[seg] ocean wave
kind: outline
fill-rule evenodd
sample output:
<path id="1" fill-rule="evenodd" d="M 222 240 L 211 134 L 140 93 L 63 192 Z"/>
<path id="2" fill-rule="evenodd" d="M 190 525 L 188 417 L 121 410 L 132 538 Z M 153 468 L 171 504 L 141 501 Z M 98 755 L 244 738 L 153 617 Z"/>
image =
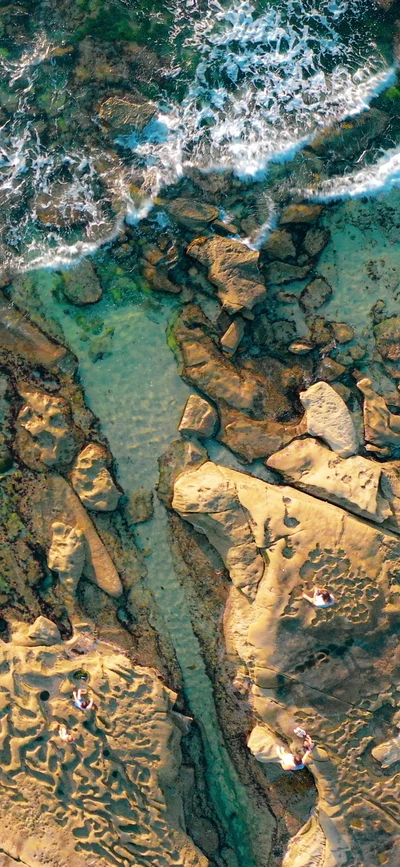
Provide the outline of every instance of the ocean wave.
<path id="1" fill-rule="evenodd" d="M 315 190 L 309 189 L 302 191 L 307 198 L 323 203 L 339 199 L 352 198 L 363 196 L 372 196 L 382 192 L 387 192 L 400 186 L 400 146 L 385 151 L 375 163 L 341 176 L 335 176 L 325 181 Z"/>

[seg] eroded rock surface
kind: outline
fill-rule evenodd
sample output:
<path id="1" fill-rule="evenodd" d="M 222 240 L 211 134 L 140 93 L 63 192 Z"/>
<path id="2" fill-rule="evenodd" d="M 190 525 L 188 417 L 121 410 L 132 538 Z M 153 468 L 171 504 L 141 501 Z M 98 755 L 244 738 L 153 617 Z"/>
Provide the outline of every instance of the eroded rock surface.
<path id="1" fill-rule="evenodd" d="M 179 431 L 183 433 L 193 434 L 205 438 L 212 437 L 215 432 L 218 421 L 217 413 L 210 403 L 198 395 L 192 394 L 188 399 L 185 406 L 183 414 L 178 427 Z"/>
<path id="2" fill-rule="evenodd" d="M 100 300 L 102 293 L 101 284 L 90 259 L 85 259 L 76 266 L 63 274 L 63 291 L 66 298 L 72 303 L 78 306 L 82 306 L 95 303 Z"/>
<path id="3" fill-rule="evenodd" d="M 30 389 L 22 389 L 20 393 L 25 403 L 18 416 L 18 423 L 30 435 L 28 440 L 22 441 L 20 445 L 21 457 L 30 467 L 31 463 L 30 455 L 31 451 L 43 464 L 49 467 L 53 467 L 57 465 L 68 465 L 76 454 L 78 443 L 68 404 L 61 398 Z"/>
<path id="4" fill-rule="evenodd" d="M 110 459 L 107 450 L 98 443 L 89 443 L 79 454 L 74 463 L 71 475 L 71 483 L 83 505 L 92 510 L 104 512 L 116 510 L 121 494 L 117 488 L 107 467 Z"/>
<path id="5" fill-rule="evenodd" d="M 184 720 L 172 709 L 177 696 L 161 683 L 153 671 L 133 665 L 129 659 L 108 644 L 77 636 L 64 645 L 55 634 L 52 645 L 27 644 L 17 631 L 11 643 L 0 641 L 2 730 L 0 740 L 2 786 L 0 834 L 1 864 L 19 863 L 31 867 L 44 863 L 51 867 L 107 867 L 112 863 L 131 865 L 157 863 L 170 867 L 206 867 L 208 862 L 186 835 L 178 774 L 181 762 L 180 741 Z M 97 710 L 90 712 L 90 718 L 73 705 L 72 691 L 80 685 L 96 698 Z M 70 743 L 61 740 L 59 726 L 63 724 L 73 739 Z"/>
<path id="6" fill-rule="evenodd" d="M 331 449 L 343 457 L 348 457 L 358 452 L 358 440 L 351 415 L 343 400 L 331 386 L 324 382 L 317 382 L 305 391 L 300 393 L 300 399 L 306 411 L 306 418 L 307 430 L 309 434 L 320 437 L 326 441 Z"/>
<path id="7" fill-rule="evenodd" d="M 313 867 L 317 864 L 345 867 L 375 867 L 384 851 L 387 865 L 395 867 L 399 842 L 398 819 L 399 800 L 396 769 L 381 776 L 371 762 L 373 745 L 385 743 L 392 735 L 400 700 L 395 686 L 399 683 L 400 657 L 392 626 L 400 617 L 400 600 L 395 577 L 400 566 L 400 541 L 395 536 L 337 508 L 287 486 L 279 487 L 208 462 L 195 470 L 183 472 L 175 483 L 174 506 L 180 514 L 206 534 L 216 549 L 223 552 L 215 518 L 227 537 L 245 512 L 255 548 L 263 554 L 267 564 L 249 596 L 244 595 L 237 586 L 232 587 L 226 609 L 224 629 L 228 652 L 236 653 L 252 684 L 251 701 L 258 727 L 249 742 L 262 762 L 276 761 L 275 744 L 283 743 L 290 746 L 296 724 L 308 730 L 316 744 L 309 767 L 319 792 L 316 812 L 289 845 L 284 861 L 285 867 Z M 314 586 L 327 586 L 335 596 L 336 604 L 328 609 L 316 609 L 301 597 Z"/>
<path id="8" fill-rule="evenodd" d="M 72 355 L 63 347 L 54 343 L 35 326 L 27 320 L 23 313 L 13 307 L 0 293 L 0 349 L 12 353 L 17 357 L 21 357 L 30 363 L 41 365 L 49 370 L 72 375 L 77 365 Z"/>
<path id="9" fill-rule="evenodd" d="M 371 380 L 366 377 L 361 379 L 357 382 L 357 386 L 364 396 L 363 408 L 364 426 L 364 434 L 366 442 L 379 446 L 394 446 L 400 449 L 400 417 L 390 412 L 384 399 L 373 390 Z"/>

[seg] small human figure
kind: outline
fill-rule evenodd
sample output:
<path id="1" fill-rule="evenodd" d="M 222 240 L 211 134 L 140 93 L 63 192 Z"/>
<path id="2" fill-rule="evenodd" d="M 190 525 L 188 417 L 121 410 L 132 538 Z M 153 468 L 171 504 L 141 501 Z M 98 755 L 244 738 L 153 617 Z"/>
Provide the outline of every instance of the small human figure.
<path id="1" fill-rule="evenodd" d="M 60 724 L 58 730 L 58 734 L 61 739 L 62 740 L 66 742 L 72 742 L 75 740 L 74 736 L 70 733 L 64 724 Z"/>
<path id="2" fill-rule="evenodd" d="M 79 688 L 79 689 L 73 691 L 74 705 L 79 709 L 84 711 L 94 709 L 96 709 L 96 706 L 92 698 L 88 699 L 87 697 L 83 697 L 83 690 Z"/>
<path id="3" fill-rule="evenodd" d="M 276 750 L 280 761 L 281 767 L 285 770 L 295 771 L 297 770 L 304 769 L 310 761 L 309 757 L 312 751 L 313 745 L 311 738 L 303 754 L 299 753 L 300 752 L 291 753 L 282 746 L 278 746 Z"/>
<path id="4" fill-rule="evenodd" d="M 312 596 L 305 593 L 302 594 L 304 599 L 305 599 L 309 602 L 316 607 L 323 608 L 327 608 L 333 605 L 336 601 L 334 596 L 325 588 L 321 588 L 315 587 Z"/>

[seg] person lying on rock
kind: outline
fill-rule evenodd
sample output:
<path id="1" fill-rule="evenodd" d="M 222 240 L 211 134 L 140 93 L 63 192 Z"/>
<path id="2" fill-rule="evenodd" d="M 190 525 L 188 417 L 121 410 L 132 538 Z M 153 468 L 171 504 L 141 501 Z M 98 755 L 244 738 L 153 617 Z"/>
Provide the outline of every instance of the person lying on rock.
<path id="1" fill-rule="evenodd" d="M 302 594 L 305 599 L 309 602 L 316 607 L 323 608 L 327 608 L 331 606 L 335 603 L 335 597 L 325 588 L 321 588 L 315 587 L 312 596 L 310 596 L 305 593 Z"/>
<path id="2" fill-rule="evenodd" d="M 60 725 L 58 729 L 58 734 L 61 739 L 65 742 L 73 742 L 75 739 L 73 735 L 69 732 L 65 725 L 61 724 Z"/>
<path id="3" fill-rule="evenodd" d="M 284 746 L 277 746 L 276 750 L 281 766 L 283 770 L 294 771 L 304 769 L 312 760 L 310 757 L 314 745 L 309 735 L 305 735 L 303 742 L 305 750 L 302 755 L 300 752 L 290 753 Z"/>
<path id="4" fill-rule="evenodd" d="M 96 706 L 92 698 L 90 699 L 83 695 L 83 690 L 79 688 L 79 689 L 73 691 L 74 705 L 79 709 L 84 711 L 89 710 L 96 709 Z"/>

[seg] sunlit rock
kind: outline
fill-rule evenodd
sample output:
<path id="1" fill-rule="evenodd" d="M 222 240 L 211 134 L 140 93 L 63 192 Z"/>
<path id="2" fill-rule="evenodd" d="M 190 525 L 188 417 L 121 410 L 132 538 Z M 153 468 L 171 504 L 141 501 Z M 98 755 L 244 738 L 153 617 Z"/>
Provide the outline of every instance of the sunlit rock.
<path id="1" fill-rule="evenodd" d="M 343 400 L 331 386 L 324 382 L 320 381 L 311 386 L 305 391 L 300 393 L 300 399 L 306 411 L 307 430 L 309 434 L 320 437 L 326 441 L 331 449 L 343 457 L 348 457 L 358 452 L 358 440 L 351 415 Z"/>
<path id="2" fill-rule="evenodd" d="M 212 405 L 202 397 L 192 394 L 187 401 L 178 428 L 181 433 L 193 434 L 205 438 L 212 437 L 215 431 L 218 421 L 217 413 Z"/>
<path id="3" fill-rule="evenodd" d="M 259 253 L 246 247 L 238 241 L 215 235 L 207 238 L 199 238 L 191 242 L 187 250 L 188 255 L 198 261 L 208 269 L 208 279 L 216 286 L 219 299 L 226 310 L 230 313 L 235 313 L 245 308 L 250 309 L 256 304 L 264 300 L 267 290 L 262 276 L 259 270 Z"/>
<path id="4" fill-rule="evenodd" d="M 20 393 L 25 403 L 18 416 L 18 424 L 29 434 L 28 438 L 20 440 L 19 451 L 23 460 L 30 466 L 31 462 L 31 453 L 44 464 L 49 467 L 53 467 L 57 465 L 68 465 L 76 453 L 78 446 L 77 434 L 73 425 L 69 406 L 62 398 L 32 389 L 21 389 Z"/>
<path id="5" fill-rule="evenodd" d="M 79 454 L 74 463 L 71 475 L 71 482 L 83 505 L 92 510 L 106 512 L 116 510 L 121 494 L 117 488 L 107 467 L 109 460 L 109 455 L 106 449 L 98 443 L 89 443 Z"/>

